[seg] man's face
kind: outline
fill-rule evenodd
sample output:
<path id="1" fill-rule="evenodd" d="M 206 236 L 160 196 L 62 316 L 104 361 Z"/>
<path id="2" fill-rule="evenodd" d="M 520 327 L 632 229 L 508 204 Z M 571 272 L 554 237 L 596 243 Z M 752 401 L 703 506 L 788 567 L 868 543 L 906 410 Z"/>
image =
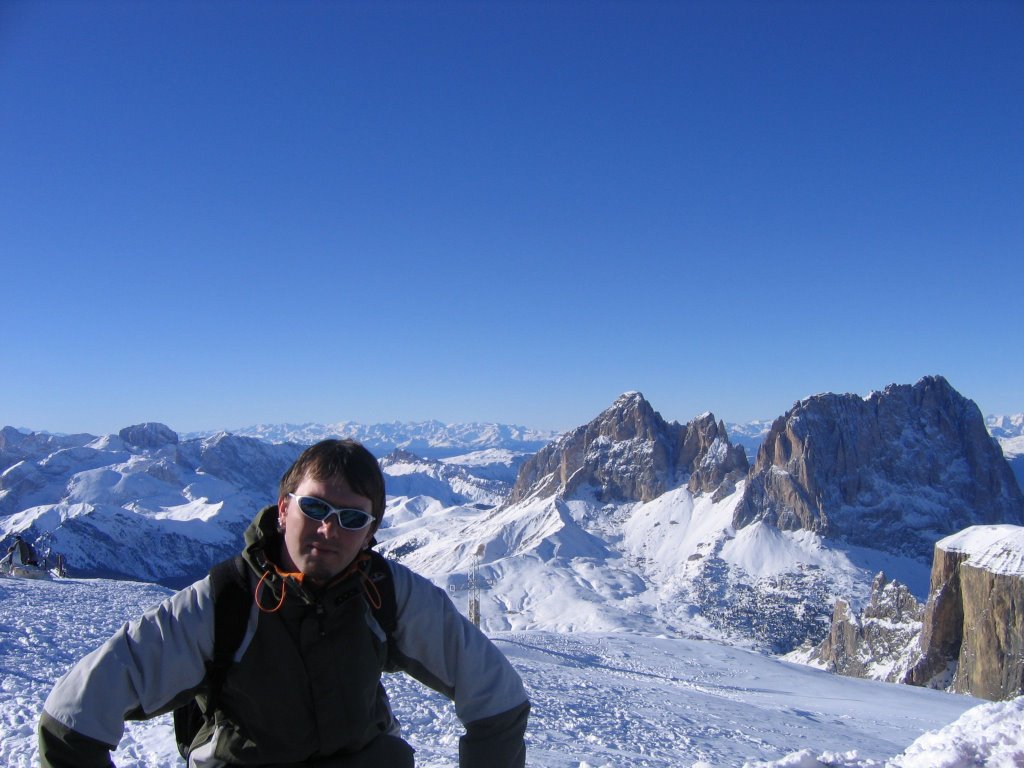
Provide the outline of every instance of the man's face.
<path id="1" fill-rule="evenodd" d="M 373 536 L 374 524 L 357 531 L 346 530 L 339 525 L 336 515 L 330 515 L 326 520 L 319 522 L 306 516 L 292 497 L 284 496 L 278 500 L 279 524 L 283 531 L 284 543 L 281 566 L 286 570 L 299 571 L 315 583 L 324 583 L 336 576 L 349 566 L 361 549 L 368 545 Z M 353 507 L 372 514 L 372 504 L 369 498 L 355 493 L 342 477 L 323 481 L 306 476 L 293 493 L 297 496 L 313 496 L 323 500 L 335 507 Z"/>

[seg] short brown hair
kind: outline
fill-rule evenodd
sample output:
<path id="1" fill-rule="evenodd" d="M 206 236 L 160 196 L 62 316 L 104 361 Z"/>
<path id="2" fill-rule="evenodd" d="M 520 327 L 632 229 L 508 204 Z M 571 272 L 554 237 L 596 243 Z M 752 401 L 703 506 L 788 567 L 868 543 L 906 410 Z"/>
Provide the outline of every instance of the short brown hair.
<path id="1" fill-rule="evenodd" d="M 383 474 L 375 457 L 359 442 L 346 439 L 327 439 L 313 445 L 304 450 L 282 477 L 279 489 L 279 499 L 294 492 L 305 478 L 325 481 L 339 477 L 343 478 L 355 493 L 371 500 L 371 512 L 375 518 L 375 527 L 379 527 L 385 511 L 385 484 Z"/>

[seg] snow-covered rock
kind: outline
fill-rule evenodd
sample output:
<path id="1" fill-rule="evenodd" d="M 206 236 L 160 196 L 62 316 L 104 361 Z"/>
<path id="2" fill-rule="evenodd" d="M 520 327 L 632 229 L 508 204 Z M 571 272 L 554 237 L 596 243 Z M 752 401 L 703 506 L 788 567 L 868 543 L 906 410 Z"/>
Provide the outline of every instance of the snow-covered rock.
<path id="1" fill-rule="evenodd" d="M 789 659 L 812 664 L 846 675 L 939 688 L 991 699 L 1009 699 L 1024 694 L 1024 526 L 973 526 L 936 543 L 927 605 L 920 604 L 905 586 L 877 575 L 868 604 L 857 615 L 844 600 L 837 601 L 828 637 L 809 653 L 799 650 L 789 655 Z"/>
<path id="2" fill-rule="evenodd" d="M 985 421 L 990 432 L 997 440 L 1017 479 L 1019 485 L 1024 489 L 1024 413 L 1020 413 L 1010 416 L 988 416 Z"/>
<path id="3" fill-rule="evenodd" d="M 206 439 L 180 442 L 163 424 L 128 427 L 117 435 L 71 441 L 26 439 L 33 452 L 21 451 L 27 457 L 3 471 L 0 499 L 0 537 L 5 539 L 18 532 L 34 543 L 38 553 L 63 553 L 70 572 L 82 576 L 114 576 L 178 585 L 197 579 L 215 562 L 237 552 L 242 533 L 257 509 L 276 498 L 278 480 L 302 448 L 222 434 Z"/>
<path id="4" fill-rule="evenodd" d="M 760 419 L 747 422 L 737 423 L 726 423 L 726 428 L 732 444 L 741 446 L 744 450 L 748 459 L 748 463 L 753 463 L 760 447 L 771 428 L 773 420 Z"/>
<path id="5" fill-rule="evenodd" d="M 992 435 L 998 439 L 1020 437 L 1024 437 L 1024 413 L 1009 415 L 990 415 L 986 417 L 985 421 L 987 429 Z"/>
<path id="6" fill-rule="evenodd" d="M 288 442 L 278 443 L 224 432 L 183 440 L 163 424 L 149 423 L 127 427 L 116 434 L 99 437 L 88 435 L 56 436 L 5 429 L 0 434 L 0 545 L 19 532 L 41 552 L 63 553 L 71 573 L 81 576 L 114 576 L 177 585 L 199 578 L 213 563 L 238 551 L 244 529 L 259 508 L 276 500 L 279 480 L 304 446 Z M 464 504 L 493 507 L 502 501 L 523 458 L 516 448 L 500 447 L 502 436 L 508 436 L 512 446 L 522 446 L 523 433 L 494 425 L 494 429 L 462 430 L 457 434 L 475 436 L 476 445 L 499 441 L 499 447 L 483 449 L 442 462 L 399 452 L 382 461 L 394 506 L 409 509 L 430 505 L 448 507 Z M 446 443 L 439 425 L 435 444 Z M 448 447 L 458 442 L 449 434 Z"/>
<path id="7" fill-rule="evenodd" d="M 736 527 L 736 511 L 747 490 L 745 456 L 729 439 L 725 425 L 707 413 L 684 425 L 666 421 L 637 393 L 627 393 L 597 418 L 541 448 L 532 460 L 521 452 L 537 434 L 515 427 L 455 427 L 437 422 L 343 430 L 363 439 L 401 439 L 439 453 L 470 449 L 438 460 L 407 451 L 382 458 L 390 495 L 379 547 L 433 578 L 463 601 L 475 568 L 481 577 L 483 626 L 489 630 L 604 630 L 615 627 L 673 636 L 706 637 L 779 653 L 823 639 L 838 597 L 858 612 L 870 599 L 871 580 L 881 569 L 923 600 L 927 594 L 928 564 L 902 554 L 882 551 L 873 540 L 858 546 L 806 528 L 782 528 L 767 517 Z M 221 433 L 176 440 L 151 424 L 123 435 L 54 437 L 7 430 L 0 434 L 0 534 L 26 533 L 39 544 L 65 553 L 73 573 L 115 574 L 176 584 L 202 574 L 211 563 L 237 550 L 242 530 L 257 509 L 275 499 L 279 477 L 303 445 Z M 895 540 L 910 534 L 920 521 L 911 514 L 889 531 Z M 926 455 L 930 432 L 915 432 L 914 421 L 908 429 Z M 896 460 L 907 443 L 880 445 L 880 450 Z M 935 488 L 906 485 L 905 494 L 928 496 Z M 307 439 L 326 436 L 308 424 Z M 939 429 L 934 436 L 942 448 L 945 432 Z M 274 438 L 301 432 L 280 430 Z M 505 494 L 515 476 L 517 490 Z"/>
<path id="8" fill-rule="evenodd" d="M 643 502 L 650 501 L 686 482 L 694 493 L 723 491 L 720 495 L 727 495 L 747 471 L 748 465 L 742 449 L 731 445 L 724 426 L 707 413 L 686 425 L 666 422 L 637 391 L 622 395 L 593 421 L 564 435 L 541 450 L 523 465 L 507 503 L 514 504 L 529 498 L 543 498 L 556 495 L 569 498 L 586 488 L 601 502 Z"/>

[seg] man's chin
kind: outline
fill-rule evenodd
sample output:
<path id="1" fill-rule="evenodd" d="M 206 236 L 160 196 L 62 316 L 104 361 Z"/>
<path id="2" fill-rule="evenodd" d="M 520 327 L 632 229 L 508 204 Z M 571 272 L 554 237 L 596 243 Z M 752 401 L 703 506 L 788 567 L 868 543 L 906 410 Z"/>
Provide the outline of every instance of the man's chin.
<path id="1" fill-rule="evenodd" d="M 311 553 L 304 558 L 301 569 L 306 578 L 316 582 L 326 582 L 333 578 L 343 571 L 344 567 L 341 563 L 340 556 L 335 553 L 325 553 L 315 554 Z"/>

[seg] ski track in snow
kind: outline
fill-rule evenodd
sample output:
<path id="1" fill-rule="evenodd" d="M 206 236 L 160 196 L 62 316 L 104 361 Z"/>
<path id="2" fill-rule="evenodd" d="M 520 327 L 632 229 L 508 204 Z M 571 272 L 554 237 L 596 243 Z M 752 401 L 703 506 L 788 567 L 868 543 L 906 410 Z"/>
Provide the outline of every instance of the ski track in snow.
<path id="1" fill-rule="evenodd" d="M 839 677 L 758 654 L 705 641 L 647 637 L 624 633 L 559 633 L 528 631 L 499 633 L 493 638 L 524 677 L 533 706 L 528 734 L 528 764 L 542 768 L 591 768 L 705 766 L 740 766 L 749 761 L 779 759 L 798 750 L 855 750 L 865 762 L 847 762 L 842 765 L 870 765 L 903 751 L 918 735 L 953 722 L 979 700 L 920 689 Z M 148 584 L 95 580 L 31 581 L 0 577 L 0 765 L 23 768 L 37 765 L 35 730 L 42 704 L 56 678 L 125 622 L 171 593 L 168 589 Z M 449 701 L 402 674 L 386 676 L 388 691 L 421 768 L 457 766 L 458 740 L 463 730 Z M 152 768 L 179 765 L 169 715 L 129 725 L 113 760 L 121 768 Z"/>

